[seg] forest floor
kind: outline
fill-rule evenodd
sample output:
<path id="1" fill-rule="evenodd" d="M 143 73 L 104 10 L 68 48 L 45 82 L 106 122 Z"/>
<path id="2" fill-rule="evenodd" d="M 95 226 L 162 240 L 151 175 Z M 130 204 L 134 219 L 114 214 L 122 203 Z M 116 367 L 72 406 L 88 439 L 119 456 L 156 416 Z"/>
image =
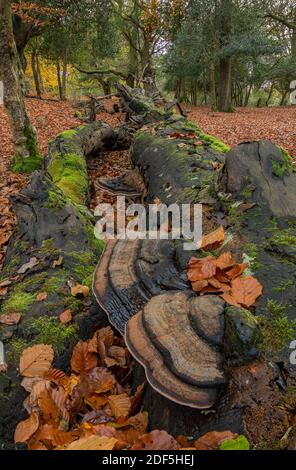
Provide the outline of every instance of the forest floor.
<path id="1" fill-rule="evenodd" d="M 189 118 L 202 128 L 206 132 L 214 135 L 231 146 L 235 145 L 243 141 L 265 139 L 271 140 L 275 143 L 282 146 L 296 158 L 296 107 L 276 108 L 256 108 L 238 109 L 236 113 L 231 114 L 211 112 L 207 107 L 195 107 L 187 105 L 186 109 L 190 110 Z M 15 217 L 9 200 L 10 196 L 18 192 L 27 184 L 29 177 L 24 175 L 15 174 L 10 171 L 10 165 L 13 153 L 13 149 L 7 116 L 3 106 L 0 106 L 0 172 L 1 176 L 0 189 L 0 268 L 5 252 L 7 244 L 15 225 Z M 75 108 L 70 102 L 48 101 L 39 101 L 31 98 L 26 100 L 28 109 L 32 121 L 37 130 L 41 153 L 45 154 L 49 140 L 62 131 L 81 125 L 81 120 L 75 118 Z M 128 168 L 127 152 L 113 152 L 106 155 L 106 159 L 102 159 L 98 167 L 94 162 L 89 162 L 90 178 L 93 187 L 95 179 L 98 175 L 118 176 L 124 168 Z M 123 119 L 123 115 L 103 112 L 97 115 L 97 119 L 103 120 L 114 126 L 118 125 Z M 106 194 L 99 193 L 93 188 L 92 207 L 103 200 L 106 202 Z"/>

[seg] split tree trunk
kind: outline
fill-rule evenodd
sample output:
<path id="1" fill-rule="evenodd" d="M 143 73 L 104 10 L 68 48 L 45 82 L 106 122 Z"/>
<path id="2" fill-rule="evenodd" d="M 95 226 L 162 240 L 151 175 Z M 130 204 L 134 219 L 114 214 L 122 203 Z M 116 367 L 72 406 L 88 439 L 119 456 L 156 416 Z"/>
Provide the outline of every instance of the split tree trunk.
<path id="1" fill-rule="evenodd" d="M 37 143 L 36 136 L 30 123 L 25 104 L 24 97 L 22 91 L 20 64 L 13 33 L 12 20 L 10 2 L 5 0 L 0 0 L 0 73 L 4 87 L 4 104 L 7 110 L 14 143 L 15 158 L 20 159 L 25 159 L 29 157 L 33 146 L 36 152 Z"/>

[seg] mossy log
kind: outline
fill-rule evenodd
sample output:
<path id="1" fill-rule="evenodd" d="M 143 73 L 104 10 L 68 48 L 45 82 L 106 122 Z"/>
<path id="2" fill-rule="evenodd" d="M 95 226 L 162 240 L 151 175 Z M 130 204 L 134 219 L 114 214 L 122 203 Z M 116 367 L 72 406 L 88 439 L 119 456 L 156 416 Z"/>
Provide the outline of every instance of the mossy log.
<path id="1" fill-rule="evenodd" d="M 126 134 L 122 128 L 114 129 L 107 125 L 98 122 L 91 125 L 64 132 L 50 143 L 48 153 L 44 161 L 44 169 L 34 173 L 28 186 L 18 195 L 13 198 L 13 206 L 17 216 L 17 225 L 6 254 L 1 280 L 11 280 L 7 294 L 2 300 L 0 314 L 17 312 L 22 315 L 20 324 L 12 326 L 0 325 L 0 339 L 4 344 L 8 372 L 0 374 L 0 443 L 12 442 L 15 426 L 26 414 L 22 404 L 25 397 L 24 391 L 20 386 L 20 378 L 17 371 L 20 354 L 27 346 L 38 343 L 52 344 L 56 354 L 55 365 L 60 368 L 67 369 L 72 347 L 78 339 L 87 337 L 94 326 L 106 323 L 106 317 L 91 296 L 82 299 L 71 296 L 70 284 L 77 283 L 91 287 L 93 271 L 103 248 L 103 243 L 94 236 L 94 219 L 87 207 L 88 195 L 88 178 L 85 158 L 102 150 L 127 147 Z M 73 323 L 68 326 L 62 325 L 59 321 L 59 314 L 70 308 L 73 315 Z M 46 293 L 45 299 L 39 302 L 36 296 L 40 293 Z"/>
<path id="2" fill-rule="evenodd" d="M 215 138 L 204 134 L 189 121 L 178 116 L 173 116 L 143 127 L 135 136 L 131 151 L 131 161 L 141 172 L 147 185 L 147 203 L 159 198 L 162 203 L 204 203 L 204 214 L 216 225 L 222 224 L 231 237 L 228 248 L 240 258 L 250 262 L 250 269 L 264 287 L 263 294 L 249 315 L 256 320 L 251 325 L 258 324 L 259 332 L 251 331 L 250 326 L 244 323 L 246 311 L 242 312 L 241 329 L 237 345 L 231 345 L 232 354 L 236 356 L 246 333 L 256 338 L 256 350 L 250 351 L 250 358 L 261 357 L 254 367 L 258 369 L 258 377 L 251 380 L 253 387 L 248 387 L 242 372 L 252 377 L 248 365 L 241 367 L 229 367 L 229 386 L 224 389 L 217 404 L 209 414 L 176 405 L 147 387 L 143 406 L 150 411 L 150 423 L 152 428 L 159 427 L 176 434 L 183 433 L 197 436 L 212 430 L 229 430 L 245 433 L 253 444 L 260 446 L 269 445 L 279 439 L 285 431 L 285 421 L 291 419 L 288 403 L 291 392 L 295 386 L 295 367 L 289 363 L 289 344 L 295 336 L 295 312 L 296 292 L 294 287 L 296 270 L 295 247 L 296 224 L 295 211 L 296 189 L 296 175 L 293 171 L 290 158 L 283 150 L 269 142 L 257 142 L 245 143 L 228 152 L 229 148 Z M 135 386 L 144 378 L 143 370 L 137 366 L 135 370 Z M 285 313 L 279 303 L 291 304 Z M 257 420 L 258 413 L 263 411 L 264 418 Z M 283 371 L 283 365 L 289 372 L 288 379 Z M 239 359 L 232 356 L 233 364 Z"/>

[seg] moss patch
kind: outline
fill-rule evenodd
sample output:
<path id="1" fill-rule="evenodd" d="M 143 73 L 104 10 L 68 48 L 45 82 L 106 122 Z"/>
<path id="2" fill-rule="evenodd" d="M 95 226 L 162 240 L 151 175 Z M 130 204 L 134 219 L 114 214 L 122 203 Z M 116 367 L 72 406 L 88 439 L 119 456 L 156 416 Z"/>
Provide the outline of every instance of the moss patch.
<path id="1" fill-rule="evenodd" d="M 31 126 L 26 128 L 24 133 L 26 138 L 26 147 L 28 151 L 29 155 L 25 158 L 19 155 L 15 155 L 13 158 L 11 168 L 13 172 L 20 173 L 31 173 L 36 170 L 41 168 L 43 159 L 39 152 L 36 134 Z"/>
<path id="2" fill-rule="evenodd" d="M 35 295 L 30 293 L 22 292 L 15 292 L 10 295 L 10 296 L 4 303 L 1 310 L 2 313 L 16 312 L 20 313 L 24 313 L 28 311 L 35 300 Z"/>
<path id="3" fill-rule="evenodd" d="M 286 150 L 281 147 L 279 147 L 280 150 L 282 154 L 283 160 L 279 161 L 274 158 L 272 158 L 272 170 L 274 175 L 281 178 L 286 174 L 288 174 L 292 172 L 294 168 L 293 167 L 293 163 L 292 158 Z"/>
<path id="4" fill-rule="evenodd" d="M 88 179 L 86 163 L 84 157 L 75 153 L 67 153 L 63 155 L 57 152 L 52 155 L 50 163 L 48 166 L 47 170 L 56 186 L 61 190 L 66 197 L 79 204 L 85 204 L 88 193 Z"/>
<path id="5" fill-rule="evenodd" d="M 210 143 L 210 147 L 215 150 L 219 152 L 226 153 L 230 151 L 230 147 L 229 146 L 218 139 L 208 134 L 202 133 L 200 133 L 199 136 L 200 139 L 206 142 Z"/>
<path id="6" fill-rule="evenodd" d="M 51 345 L 56 353 L 60 353 L 64 351 L 69 341 L 76 341 L 78 338 L 77 331 L 77 327 L 73 325 L 66 326 L 61 324 L 58 319 L 54 318 L 44 317 L 40 317 L 32 322 L 31 326 L 33 331 L 36 335 L 34 339 L 34 344 L 47 344 Z"/>
<path id="7" fill-rule="evenodd" d="M 263 353 L 275 355 L 282 352 L 296 336 L 296 320 L 290 321 L 285 313 L 290 306 L 276 303 L 275 301 L 269 300 L 266 308 L 267 312 L 267 316 L 259 316 L 261 334 L 261 338 L 258 347 Z"/>

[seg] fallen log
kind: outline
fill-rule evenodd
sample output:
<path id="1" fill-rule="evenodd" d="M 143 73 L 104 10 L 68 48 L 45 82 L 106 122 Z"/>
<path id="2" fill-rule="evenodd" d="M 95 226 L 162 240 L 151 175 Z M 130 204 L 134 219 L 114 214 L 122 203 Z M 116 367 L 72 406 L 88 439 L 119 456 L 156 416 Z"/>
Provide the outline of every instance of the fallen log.
<path id="1" fill-rule="evenodd" d="M 205 134 L 191 123 L 180 117 L 163 115 L 155 122 L 146 108 L 145 114 L 146 124 L 135 136 L 131 151 L 132 164 L 140 171 L 147 186 L 147 203 L 157 199 L 166 204 L 174 202 L 204 202 L 205 227 L 223 224 L 232 237 L 227 247 L 241 259 L 245 258 L 255 276 L 264 286 L 263 294 L 250 312 L 232 307 L 225 312 L 226 336 L 224 346 L 225 365 L 228 369 L 229 383 L 221 394 L 215 407 L 207 413 L 178 405 L 158 393 L 151 387 L 147 387 L 143 407 L 149 410 L 151 428 L 165 429 L 174 434 L 182 433 L 197 436 L 209 431 L 230 429 L 234 432 L 243 432 L 257 448 L 274 446 L 287 430 L 287 423 L 291 423 L 290 399 L 295 403 L 295 368 L 289 362 L 289 346 L 295 330 L 289 320 L 295 321 L 295 313 L 286 311 L 280 305 L 286 295 L 290 304 L 294 307 L 296 294 L 293 283 L 295 272 L 295 204 L 296 178 L 289 155 L 270 142 L 248 143 L 242 144 L 228 153 L 229 148 L 214 138 Z M 134 376 L 134 386 L 139 385 L 145 376 L 143 369 L 137 365 Z M 130 107 L 131 97 L 123 92 L 122 99 Z M 250 333 L 256 341 L 252 348 L 249 341 Z M 140 361 L 147 368 L 144 356 Z M 139 332 L 143 330 L 138 321 Z M 134 350 L 135 358 L 139 354 Z"/>
<path id="2" fill-rule="evenodd" d="M 296 294 L 293 281 L 295 274 L 295 223 L 296 175 L 293 171 L 290 158 L 280 149 L 269 142 L 244 143 L 225 155 L 216 151 L 221 144 L 213 141 L 209 145 L 209 136 L 204 141 L 200 131 L 189 124 L 191 135 L 186 121 L 178 120 L 177 128 L 169 122 L 150 126 L 136 134 L 131 151 L 131 159 L 143 175 L 147 185 L 147 200 L 152 201 L 157 198 L 167 204 L 174 202 L 204 202 L 205 223 L 208 217 L 216 224 L 223 224 L 233 238 L 226 248 L 249 261 L 251 270 L 263 286 L 263 294 L 257 302 L 248 320 L 244 319 L 238 309 L 237 333 L 242 336 L 249 321 L 259 322 L 261 339 L 256 345 L 257 355 L 266 359 L 256 365 L 256 380 L 261 379 L 253 388 L 246 387 L 241 368 L 229 367 L 229 384 L 220 397 L 212 413 L 207 415 L 173 404 L 150 388 L 147 389 L 144 404 L 150 411 L 151 428 L 159 427 L 178 433 L 191 433 L 200 435 L 211 430 L 228 429 L 246 434 L 253 444 L 260 445 L 275 442 L 285 430 L 284 419 L 292 419 L 289 410 L 290 391 L 295 385 L 295 367 L 289 363 L 289 346 L 293 336 L 291 322 L 295 320 L 295 308 Z M 232 349 L 231 361 L 237 358 L 242 359 L 243 352 L 238 343 L 230 345 Z M 262 406 L 265 418 L 259 423 L 254 417 Z M 281 305 L 285 301 L 292 306 L 283 313 Z M 275 319 L 280 317 L 286 326 L 281 328 Z M 277 368 L 276 364 L 282 364 L 289 375 Z M 201 141 L 194 151 L 192 144 L 193 140 Z M 224 358 L 227 364 L 227 345 L 224 344 Z M 265 394 L 270 397 L 273 407 L 266 401 Z M 246 364 L 244 373 L 252 375 Z M 272 382 L 275 388 L 271 397 L 270 392 Z M 280 409 L 282 405 L 284 412 L 281 417 Z M 135 377 L 135 383 L 142 379 Z"/>
<path id="3" fill-rule="evenodd" d="M 93 271 L 105 245 L 94 236 L 94 218 L 86 206 L 89 200 L 86 161 L 87 156 L 112 148 L 123 148 L 127 146 L 126 134 L 121 128 L 113 129 L 108 125 L 98 122 L 91 125 L 63 132 L 50 143 L 43 170 L 34 173 L 28 186 L 13 198 L 13 207 L 17 216 L 17 225 L 8 247 L 1 277 L 7 287 L 7 293 L 1 300 L 1 315 L 10 315 L 17 312 L 21 318 L 17 324 L 0 324 L 0 339 L 4 344 L 6 362 L 8 366 L 7 372 L 0 375 L 0 447 L 12 442 L 15 425 L 27 414 L 22 403 L 25 397 L 24 389 L 20 385 L 20 378 L 17 372 L 20 355 L 25 348 L 37 343 L 52 344 L 55 351 L 55 366 L 64 370 L 68 367 L 72 347 L 79 338 L 87 338 L 96 325 L 107 324 L 107 318 L 90 295 L 74 297 L 71 292 L 71 287 L 75 285 L 86 286 L 85 292 L 91 287 Z M 74 322 L 65 325 L 59 321 L 60 314 L 70 308 Z"/>

